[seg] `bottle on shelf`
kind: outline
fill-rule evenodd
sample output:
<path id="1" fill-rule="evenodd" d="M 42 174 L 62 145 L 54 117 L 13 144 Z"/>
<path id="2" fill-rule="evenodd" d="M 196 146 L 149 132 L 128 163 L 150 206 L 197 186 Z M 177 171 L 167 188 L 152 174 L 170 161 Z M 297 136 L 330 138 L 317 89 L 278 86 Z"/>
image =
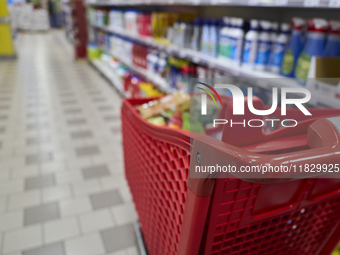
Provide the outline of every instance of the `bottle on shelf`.
<path id="1" fill-rule="evenodd" d="M 221 30 L 220 28 L 219 38 L 218 57 L 219 58 L 224 59 L 228 59 L 228 57 L 229 53 L 228 53 L 230 38 L 230 21 L 229 17 L 225 17 L 222 19 L 223 23 Z"/>
<path id="2" fill-rule="evenodd" d="M 200 50 L 202 54 L 207 55 L 208 55 L 209 36 L 209 28 L 210 20 L 204 19 L 206 20 L 203 20 L 202 32 L 201 39 L 201 45 Z"/>
<path id="3" fill-rule="evenodd" d="M 201 26 L 201 20 L 200 18 L 196 18 L 193 24 L 193 31 L 191 41 L 190 47 L 191 49 L 196 51 L 200 51 L 200 45 L 201 31 L 202 33 Z"/>
<path id="4" fill-rule="evenodd" d="M 323 52 L 325 47 L 327 35 L 329 28 L 327 20 L 315 18 L 308 20 L 308 31 L 306 41 L 302 51 L 298 59 L 295 71 L 295 76 L 300 84 L 304 85 L 307 79 L 308 74 L 311 61 L 313 56 L 323 56 Z"/>
<path id="5" fill-rule="evenodd" d="M 261 70 L 261 71 L 265 70 L 269 62 L 271 46 L 271 28 L 272 26 L 271 22 L 262 20 L 260 23 L 261 31 L 259 35 L 258 51 L 257 52 L 256 62 L 255 66 L 256 70 Z"/>
<path id="6" fill-rule="evenodd" d="M 231 60 L 235 63 L 239 65 L 241 64 L 242 56 L 243 45 L 244 37 L 244 32 L 243 27 L 244 23 L 243 19 L 239 18 L 237 18 L 236 20 L 235 18 L 235 23 L 234 30 L 233 28 L 231 39 L 232 37 L 231 50 Z"/>
<path id="7" fill-rule="evenodd" d="M 290 39 L 286 50 L 285 51 L 281 65 L 281 72 L 280 70 L 281 75 L 288 77 L 294 77 L 294 72 L 296 65 L 298 57 L 300 54 L 303 46 L 304 40 L 303 31 L 304 33 L 306 23 L 305 20 L 300 18 L 295 17 L 291 19 L 291 24 L 292 30 Z"/>
<path id="8" fill-rule="evenodd" d="M 246 33 L 245 37 L 245 41 L 243 55 L 243 66 L 247 68 L 254 68 L 256 61 L 257 51 L 258 47 L 259 31 L 258 33 L 259 27 L 258 20 L 252 19 L 254 20 L 250 20 L 250 30 Z"/>
<path id="9" fill-rule="evenodd" d="M 209 34 L 208 49 L 208 53 L 207 55 L 214 58 L 217 56 L 218 35 L 218 30 L 217 26 L 218 24 L 217 20 L 213 20 L 213 18 L 210 22 L 209 29 Z"/>
<path id="10" fill-rule="evenodd" d="M 285 23 L 281 23 L 281 30 L 279 35 L 276 39 L 273 46 L 272 55 L 272 59 L 270 69 L 273 73 L 277 73 L 277 75 L 280 71 L 282 61 L 284 53 L 288 43 L 290 35 L 290 28 L 289 24 Z"/>
<path id="11" fill-rule="evenodd" d="M 274 46 L 276 42 L 278 36 L 279 24 L 276 22 L 272 22 L 271 26 L 270 41 L 271 41 L 270 46 L 270 55 L 267 67 L 266 68 L 267 70 L 271 70 L 271 66 L 273 61 L 274 54 L 273 49 L 274 51 Z"/>
<path id="12" fill-rule="evenodd" d="M 323 55 L 329 57 L 339 57 L 340 55 L 340 22 L 338 21 L 332 21 L 334 20 L 330 21 L 331 32 L 329 34 L 327 38 L 327 42 L 324 50 Z"/>

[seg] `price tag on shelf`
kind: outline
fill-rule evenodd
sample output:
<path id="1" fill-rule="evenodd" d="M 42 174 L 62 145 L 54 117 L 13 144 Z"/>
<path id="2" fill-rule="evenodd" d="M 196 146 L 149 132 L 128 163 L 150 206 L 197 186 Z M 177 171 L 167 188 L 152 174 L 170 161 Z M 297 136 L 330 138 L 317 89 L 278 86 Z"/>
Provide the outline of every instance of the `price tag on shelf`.
<path id="1" fill-rule="evenodd" d="M 319 6 L 320 0 L 304 0 L 303 6 L 304 5 L 306 7 L 315 7 Z"/>
<path id="2" fill-rule="evenodd" d="M 329 0 L 329 2 L 328 6 L 331 8 L 340 8 L 340 0 Z"/>

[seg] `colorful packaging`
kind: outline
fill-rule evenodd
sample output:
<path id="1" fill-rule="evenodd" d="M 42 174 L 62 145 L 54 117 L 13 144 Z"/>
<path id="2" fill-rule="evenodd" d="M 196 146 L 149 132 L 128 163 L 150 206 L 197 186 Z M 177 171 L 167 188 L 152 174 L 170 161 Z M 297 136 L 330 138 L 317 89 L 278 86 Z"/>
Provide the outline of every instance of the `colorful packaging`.
<path id="1" fill-rule="evenodd" d="M 298 18 L 292 18 L 291 21 L 292 31 L 289 43 L 287 48 L 284 54 L 281 66 L 281 75 L 288 77 L 294 77 L 294 71 L 296 66 L 297 60 L 301 52 L 303 45 L 304 41 L 303 38 L 303 34 L 305 27 L 306 23 L 304 19 Z"/>
<path id="2" fill-rule="evenodd" d="M 276 39 L 272 48 L 272 54 L 270 66 L 270 70 L 275 73 L 279 73 L 280 71 L 282 61 L 286 47 L 289 40 L 290 35 L 290 28 L 289 24 L 283 23 L 281 25 L 281 30 L 280 34 Z"/>
<path id="3" fill-rule="evenodd" d="M 295 71 L 295 76 L 300 84 L 304 85 L 306 81 L 308 74 L 312 56 L 322 56 L 326 42 L 327 33 L 329 29 L 329 26 L 327 21 L 323 19 L 309 19 L 308 22 L 308 32 L 306 42 L 300 55 L 298 59 Z"/>
<path id="4" fill-rule="evenodd" d="M 339 57 L 340 55 L 340 22 L 338 21 L 330 21 L 331 32 L 328 36 L 326 45 L 324 50 L 323 55 L 329 57 Z"/>

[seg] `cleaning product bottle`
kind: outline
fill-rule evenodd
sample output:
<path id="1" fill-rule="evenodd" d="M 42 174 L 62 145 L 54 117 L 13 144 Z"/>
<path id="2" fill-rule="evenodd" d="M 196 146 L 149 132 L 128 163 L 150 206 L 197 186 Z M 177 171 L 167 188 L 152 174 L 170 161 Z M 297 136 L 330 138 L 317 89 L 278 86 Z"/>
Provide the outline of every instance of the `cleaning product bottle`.
<path id="1" fill-rule="evenodd" d="M 210 20 L 204 19 L 206 20 L 203 20 L 202 32 L 201 39 L 201 44 L 200 51 L 205 55 L 209 54 L 208 53 L 209 35 L 209 28 Z"/>
<path id="2" fill-rule="evenodd" d="M 218 57 L 219 58 L 223 59 L 227 59 L 228 57 L 228 53 L 229 39 L 230 21 L 228 17 L 225 17 L 221 20 L 223 20 L 223 25 L 221 29 L 220 28 L 219 38 Z"/>
<path id="3" fill-rule="evenodd" d="M 274 46 L 276 42 L 278 35 L 278 29 L 279 27 L 277 22 L 272 22 L 271 25 L 270 42 L 271 40 L 270 47 L 270 55 L 267 67 L 265 68 L 268 70 L 270 70 L 272 62 L 273 62 L 274 52 Z"/>
<path id="4" fill-rule="evenodd" d="M 235 43 L 236 38 L 235 37 L 235 29 L 237 21 L 236 22 L 237 18 L 230 18 L 230 26 L 228 31 L 228 35 L 229 41 L 228 39 L 227 53 L 226 55 L 229 60 L 231 60 L 232 56 L 232 50 L 233 46 Z"/>
<path id="5" fill-rule="evenodd" d="M 231 58 L 233 62 L 239 65 L 241 64 L 242 54 L 243 45 L 244 37 L 244 32 L 243 27 L 244 23 L 243 19 L 239 18 L 235 20 L 235 27 L 233 31 L 233 43 L 231 49 Z"/>
<path id="6" fill-rule="evenodd" d="M 256 64 L 255 66 L 256 70 L 265 70 L 268 64 L 270 56 L 271 44 L 271 36 L 270 32 L 271 28 L 271 22 L 262 20 L 261 22 L 260 20 L 260 25 L 262 30 L 259 35 L 258 52 L 257 50 Z"/>
<path id="7" fill-rule="evenodd" d="M 326 45 L 324 50 L 323 55 L 329 57 L 339 57 L 340 55 L 340 22 L 338 21 L 330 21 L 331 32 L 328 36 Z"/>
<path id="8" fill-rule="evenodd" d="M 258 30 L 258 21 L 254 19 L 250 21 L 250 30 L 246 33 L 245 38 L 244 48 L 243 55 L 243 66 L 247 68 L 253 68 L 255 64 L 257 52 L 258 44 L 258 39 L 259 35 Z"/>
<path id="9" fill-rule="evenodd" d="M 200 51 L 200 47 L 201 29 L 201 19 L 197 18 L 196 18 L 193 25 L 193 32 L 191 40 L 191 49 L 196 51 Z"/>
<path id="10" fill-rule="evenodd" d="M 217 29 L 218 21 L 216 20 L 211 20 L 209 28 L 209 50 L 208 55 L 211 57 L 215 58 L 217 55 L 218 36 L 218 27 Z"/>
<path id="11" fill-rule="evenodd" d="M 300 84 L 304 85 L 306 81 L 308 74 L 312 56 L 322 56 L 326 42 L 327 33 L 329 29 L 329 26 L 327 20 L 315 18 L 308 20 L 308 32 L 306 42 L 300 55 L 298 59 L 295 71 L 295 76 Z"/>
<path id="12" fill-rule="evenodd" d="M 281 75 L 288 77 L 294 77 L 294 72 L 296 65 L 299 54 L 300 55 L 303 45 L 304 41 L 303 34 L 305 27 L 306 23 L 303 19 L 294 17 L 296 18 L 291 19 L 292 32 L 291 35 L 290 40 L 284 54 L 281 65 Z"/>
<path id="13" fill-rule="evenodd" d="M 286 47 L 289 40 L 290 26 L 286 23 L 282 23 L 281 26 L 281 30 L 280 34 L 276 39 L 273 46 L 272 55 L 272 59 L 271 63 L 270 70 L 275 73 L 279 73 L 280 72 L 281 64 Z"/>

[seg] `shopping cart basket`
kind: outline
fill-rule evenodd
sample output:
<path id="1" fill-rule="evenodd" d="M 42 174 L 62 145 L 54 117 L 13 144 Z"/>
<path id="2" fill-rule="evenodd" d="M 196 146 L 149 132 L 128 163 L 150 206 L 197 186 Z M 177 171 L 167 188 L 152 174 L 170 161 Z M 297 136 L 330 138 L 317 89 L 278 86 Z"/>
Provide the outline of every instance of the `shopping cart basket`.
<path id="1" fill-rule="evenodd" d="M 143 119 L 135 107 L 147 102 L 151 99 L 123 99 L 122 111 L 123 139 L 126 177 L 133 197 L 146 246 L 150 255 L 158 255 L 239 254 L 281 254 L 300 255 L 329 254 L 339 240 L 340 228 L 340 179 L 319 179 L 305 178 L 292 181 L 287 181 L 300 176 L 292 176 L 286 179 L 264 179 L 257 178 L 246 180 L 247 176 L 238 176 L 214 179 L 210 178 L 202 179 L 189 178 L 190 156 L 193 156 L 191 168 L 198 164 L 196 157 L 200 153 L 201 164 L 234 162 L 235 165 L 249 164 L 250 157 L 279 164 L 297 160 L 301 162 L 314 162 L 313 155 L 324 155 L 322 162 L 333 163 L 340 163 L 339 154 L 339 132 L 330 121 L 316 118 L 340 115 L 339 110 L 331 110 L 311 109 L 313 117 L 307 119 L 295 110 L 289 110 L 302 120 L 296 128 L 283 128 L 267 134 L 263 133 L 261 129 L 243 130 L 239 139 L 235 139 L 240 129 L 225 128 L 222 141 L 203 135 L 191 135 L 194 141 L 190 143 L 190 133 L 186 131 L 154 126 Z M 261 102 L 255 104 L 257 109 Z M 228 112 L 233 110 L 230 105 Z"/>

